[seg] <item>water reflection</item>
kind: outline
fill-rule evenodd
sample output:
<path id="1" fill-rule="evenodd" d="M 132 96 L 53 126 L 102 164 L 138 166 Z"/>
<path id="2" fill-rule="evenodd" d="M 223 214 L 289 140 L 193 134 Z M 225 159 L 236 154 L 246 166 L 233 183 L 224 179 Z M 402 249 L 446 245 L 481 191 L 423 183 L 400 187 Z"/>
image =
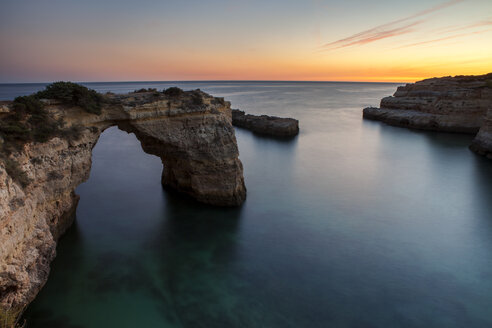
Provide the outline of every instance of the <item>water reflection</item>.
<path id="1" fill-rule="evenodd" d="M 201 204 L 172 192 L 166 192 L 164 196 L 167 205 L 162 226 L 155 239 L 145 245 L 153 252 L 155 257 L 160 259 L 156 264 L 159 277 L 167 294 L 166 301 L 160 310 L 165 313 L 172 309 L 177 322 L 185 327 L 210 326 L 217 326 L 231 321 L 225 310 L 233 305 L 237 300 L 237 288 L 236 281 L 232 276 L 232 269 L 237 259 L 237 232 L 240 227 L 241 208 L 218 208 Z"/>
<path id="2" fill-rule="evenodd" d="M 492 224 L 492 165 L 489 160 L 481 156 L 474 154 L 473 167 L 473 174 L 471 180 L 474 186 L 474 190 L 472 198 L 475 204 L 473 207 L 477 209 L 476 214 L 477 218 L 488 217 L 488 224 Z"/>
<path id="3" fill-rule="evenodd" d="M 277 136 L 266 135 L 261 133 L 253 132 L 255 131 L 250 131 L 253 135 L 259 139 L 262 140 L 262 139 L 267 140 L 271 140 L 275 141 L 279 143 L 290 143 L 296 140 L 297 140 L 298 136 L 289 136 L 285 137 Z M 236 131 L 240 130 L 241 131 L 249 131 L 248 129 L 243 128 L 239 127 L 235 127 Z"/>

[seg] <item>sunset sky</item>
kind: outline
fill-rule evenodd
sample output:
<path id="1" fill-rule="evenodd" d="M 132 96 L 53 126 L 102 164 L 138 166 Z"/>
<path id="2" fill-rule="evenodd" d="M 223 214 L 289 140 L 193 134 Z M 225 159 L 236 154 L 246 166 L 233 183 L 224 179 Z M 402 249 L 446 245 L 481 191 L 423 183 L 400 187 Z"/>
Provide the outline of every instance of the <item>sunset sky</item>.
<path id="1" fill-rule="evenodd" d="M 188 80 L 302 80 L 325 81 L 384 81 L 407 82 L 435 76 L 466 74 L 481 74 L 492 72 L 492 0 L 336 0 L 273 0 L 269 1 L 203 0 L 166 1 L 136 0 L 0 0 L 0 82 L 48 82 L 58 80 L 87 81 L 139 81 Z"/>

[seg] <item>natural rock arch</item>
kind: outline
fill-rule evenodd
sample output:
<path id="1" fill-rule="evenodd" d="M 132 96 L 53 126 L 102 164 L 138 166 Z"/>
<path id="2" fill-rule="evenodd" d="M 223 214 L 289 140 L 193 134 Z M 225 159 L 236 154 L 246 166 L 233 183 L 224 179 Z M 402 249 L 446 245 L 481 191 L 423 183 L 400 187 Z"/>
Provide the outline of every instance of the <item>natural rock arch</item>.
<path id="1" fill-rule="evenodd" d="M 50 263 L 55 256 L 57 239 L 70 226 L 79 199 L 74 191 L 77 186 L 89 178 L 92 150 L 102 132 L 112 126 L 117 126 L 124 131 L 135 134 L 145 152 L 159 156 L 163 163 L 162 183 L 205 203 L 221 206 L 238 206 L 245 200 L 246 194 L 242 168 L 231 118 L 230 104 L 219 98 L 215 98 L 198 90 L 171 96 L 150 91 L 120 95 L 109 94 L 105 96 L 107 102 L 100 115 L 90 114 L 77 107 L 68 106 L 56 101 L 46 101 L 46 109 L 56 116 L 63 118 L 67 125 L 79 126 L 81 131 L 78 139 L 72 140 L 57 137 L 42 143 L 27 143 L 16 156 L 16 160 L 27 174 L 31 182 L 27 187 L 22 187 L 7 174 L 5 167 L 0 162 L 0 245 L 0 306 L 4 308 L 24 306 L 33 300 L 48 278 Z"/>
<path id="2" fill-rule="evenodd" d="M 133 121 L 123 121 L 116 124 L 121 130 L 135 134 L 145 152 L 160 157 L 163 164 L 162 183 L 165 187 L 170 187 L 180 192 L 185 193 L 201 202 L 221 206 L 238 206 L 244 201 L 246 194 L 244 183 L 242 163 L 238 160 L 238 151 L 233 128 L 228 121 L 227 116 L 212 115 L 199 118 L 176 117 L 172 119 Z"/>

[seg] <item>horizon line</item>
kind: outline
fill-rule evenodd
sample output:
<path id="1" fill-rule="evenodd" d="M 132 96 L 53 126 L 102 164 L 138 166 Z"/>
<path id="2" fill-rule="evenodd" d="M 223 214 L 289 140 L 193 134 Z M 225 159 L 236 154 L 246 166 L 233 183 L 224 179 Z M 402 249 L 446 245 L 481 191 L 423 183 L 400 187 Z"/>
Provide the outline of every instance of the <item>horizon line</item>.
<path id="1" fill-rule="evenodd" d="M 0 85 L 11 84 L 48 84 L 63 81 L 77 83 L 175 83 L 186 83 L 209 82 L 276 82 L 285 83 L 287 82 L 294 83 L 360 83 L 408 83 L 410 82 L 396 81 L 364 81 L 342 80 L 130 80 L 108 81 L 84 81 L 62 80 L 52 80 L 54 81 L 30 82 L 0 82 Z"/>
<path id="2" fill-rule="evenodd" d="M 243 80 L 237 79 L 223 79 L 213 80 L 207 79 L 199 80 L 201 79 L 193 80 L 132 80 L 86 81 L 63 80 L 59 80 L 35 82 L 0 82 L 0 85 L 11 84 L 48 84 L 56 82 L 63 81 L 78 83 L 186 83 L 209 82 L 265 82 L 284 83 L 288 82 L 295 83 L 367 83 L 384 83 L 388 84 L 407 83 L 413 83 L 427 79 L 447 77 L 468 76 L 478 76 L 490 74 L 491 73 L 483 73 L 479 74 L 463 75 L 464 74 L 423 77 L 412 80 L 412 82 L 406 81 L 371 81 L 341 80 L 275 80 L 247 79 Z"/>

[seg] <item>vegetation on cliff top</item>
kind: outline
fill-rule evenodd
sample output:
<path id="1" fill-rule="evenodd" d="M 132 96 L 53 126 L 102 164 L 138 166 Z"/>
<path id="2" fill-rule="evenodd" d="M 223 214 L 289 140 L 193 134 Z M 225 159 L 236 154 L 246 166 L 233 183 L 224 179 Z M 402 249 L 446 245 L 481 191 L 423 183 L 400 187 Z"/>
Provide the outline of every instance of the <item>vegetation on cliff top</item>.
<path id="1" fill-rule="evenodd" d="M 45 90 L 41 91 L 29 96 L 23 96 L 15 98 L 9 112 L 1 114 L 0 121 L 0 160 L 3 160 L 5 169 L 11 178 L 23 187 L 26 187 L 30 182 L 25 172 L 21 169 L 19 164 L 9 155 L 15 151 L 19 151 L 23 145 L 29 142 L 45 142 L 56 136 L 71 140 L 77 140 L 80 136 L 82 127 L 74 125 L 65 129 L 63 119 L 56 119 L 49 111 L 45 109 L 45 105 L 40 99 L 57 99 L 68 105 L 79 106 L 89 113 L 100 114 L 103 101 L 102 96 L 95 91 L 74 83 L 68 82 L 57 82 L 47 86 Z"/>
<path id="2" fill-rule="evenodd" d="M 11 309 L 7 310 L 0 307 L 0 328 L 21 328 L 25 327 L 25 321 L 21 323 L 21 314 L 22 316 L 23 309 L 17 310 Z"/>
<path id="3" fill-rule="evenodd" d="M 32 95 L 38 99 L 56 99 L 68 104 L 81 107 L 82 108 L 89 113 L 100 114 L 103 101 L 102 95 L 93 90 L 72 82 L 56 82 L 49 85 L 44 90 Z"/>
<path id="4" fill-rule="evenodd" d="M 192 105 L 197 106 L 202 106 L 204 103 L 203 97 L 199 93 L 195 92 L 193 92 L 191 97 L 191 101 Z"/>
<path id="5" fill-rule="evenodd" d="M 45 109 L 45 105 L 40 99 L 56 99 L 70 105 L 79 106 L 89 113 L 100 114 L 103 100 L 102 96 L 95 91 L 71 82 L 57 82 L 47 86 L 45 90 L 39 92 L 29 96 L 23 96 L 15 98 L 13 102 L 11 111 L 3 116 L 0 122 L 0 136 L 3 141 L 2 150 L 7 153 L 20 148 L 23 145 L 28 142 L 45 142 L 56 136 L 75 139 L 79 138 L 80 132 L 80 128 L 75 126 L 64 130 L 64 123 L 62 119 L 56 119 Z"/>
<path id="6" fill-rule="evenodd" d="M 158 92 L 156 88 L 151 88 L 145 89 L 147 88 L 140 88 L 142 89 L 135 90 L 134 93 L 141 93 L 154 92 Z"/>
<path id="7" fill-rule="evenodd" d="M 171 98 L 176 98 L 181 96 L 184 92 L 183 90 L 177 87 L 171 87 L 164 90 L 163 89 L 163 93 L 167 96 Z"/>
<path id="8" fill-rule="evenodd" d="M 200 106 L 204 104 L 203 98 L 201 94 L 199 89 L 190 91 L 185 91 L 178 87 L 171 87 L 162 90 L 162 94 L 172 101 L 183 100 L 183 97 L 188 100 L 188 104 L 192 106 Z M 134 91 L 134 93 L 152 93 L 153 96 L 159 96 L 160 92 L 153 88 L 143 88 Z"/>
<path id="9" fill-rule="evenodd" d="M 192 106 L 202 106 L 204 103 L 203 97 L 201 94 L 199 89 L 190 91 L 185 91 L 177 87 L 169 87 L 169 88 L 162 90 L 163 94 L 172 100 L 178 99 L 179 98 L 186 94 L 190 95 L 189 100 L 189 104 Z"/>

